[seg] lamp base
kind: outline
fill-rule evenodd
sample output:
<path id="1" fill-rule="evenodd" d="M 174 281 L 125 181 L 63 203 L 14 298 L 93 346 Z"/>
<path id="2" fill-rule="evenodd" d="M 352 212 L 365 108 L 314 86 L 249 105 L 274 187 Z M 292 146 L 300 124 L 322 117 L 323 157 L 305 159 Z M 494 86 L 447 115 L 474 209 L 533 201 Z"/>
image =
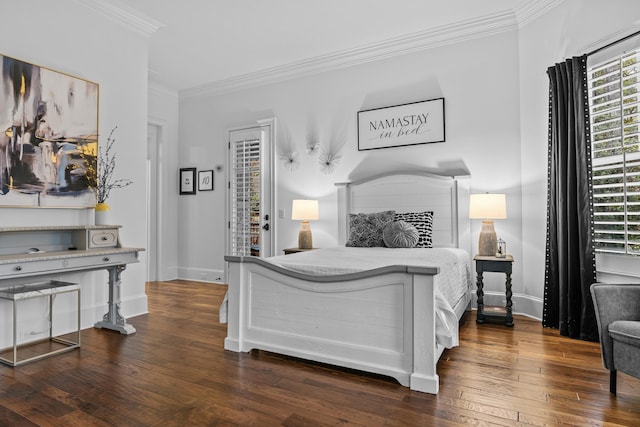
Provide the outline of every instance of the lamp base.
<path id="1" fill-rule="evenodd" d="M 497 251 L 497 236 L 494 227 L 494 222 L 491 220 L 482 220 L 482 227 L 479 238 L 478 251 L 478 255 L 483 256 L 495 256 Z"/>
<path id="2" fill-rule="evenodd" d="M 302 221 L 301 226 L 298 237 L 298 249 L 312 249 L 313 246 L 312 241 L 312 234 L 309 225 L 309 221 Z"/>

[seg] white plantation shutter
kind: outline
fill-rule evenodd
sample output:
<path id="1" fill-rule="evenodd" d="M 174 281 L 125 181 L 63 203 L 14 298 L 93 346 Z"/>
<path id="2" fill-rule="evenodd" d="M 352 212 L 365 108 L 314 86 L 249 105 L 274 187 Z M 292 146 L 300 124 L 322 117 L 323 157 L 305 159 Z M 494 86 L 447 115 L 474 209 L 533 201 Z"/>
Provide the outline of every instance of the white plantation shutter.
<path id="1" fill-rule="evenodd" d="M 230 184 L 231 199 L 230 234 L 232 255 L 259 255 L 260 249 L 259 237 L 260 233 L 260 190 L 261 186 L 260 177 L 260 138 L 230 142 L 232 168 Z"/>
<path id="2" fill-rule="evenodd" d="M 589 92 L 593 170 L 595 241 L 597 252 L 629 254 L 640 254 L 640 180 L 639 101 L 640 83 L 638 79 L 640 68 L 639 60 L 640 49 L 635 49 L 603 63 L 597 64 L 589 69 Z"/>

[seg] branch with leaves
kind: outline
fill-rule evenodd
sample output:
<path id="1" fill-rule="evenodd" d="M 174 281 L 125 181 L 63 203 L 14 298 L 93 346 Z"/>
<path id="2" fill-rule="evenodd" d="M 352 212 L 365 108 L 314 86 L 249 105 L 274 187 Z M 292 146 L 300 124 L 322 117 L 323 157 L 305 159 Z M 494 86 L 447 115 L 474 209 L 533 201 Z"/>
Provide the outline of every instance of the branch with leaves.
<path id="1" fill-rule="evenodd" d="M 116 155 L 113 151 L 113 145 L 115 142 L 113 135 L 117 127 L 116 125 L 110 132 L 107 138 L 105 147 L 100 146 L 98 156 L 97 190 L 97 203 L 105 203 L 109 196 L 112 189 L 119 188 L 123 188 L 133 184 L 133 181 L 126 179 L 115 179 L 113 175 L 116 167 Z"/>

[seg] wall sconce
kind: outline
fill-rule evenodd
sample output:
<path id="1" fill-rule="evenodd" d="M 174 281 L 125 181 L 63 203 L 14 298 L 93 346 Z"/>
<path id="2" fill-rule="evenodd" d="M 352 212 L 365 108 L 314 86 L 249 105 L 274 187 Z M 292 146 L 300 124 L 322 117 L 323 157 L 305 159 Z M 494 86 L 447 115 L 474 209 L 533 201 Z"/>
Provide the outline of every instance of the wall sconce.
<path id="1" fill-rule="evenodd" d="M 479 238 L 478 251 L 478 255 L 483 256 L 496 256 L 497 250 L 497 236 L 494 227 L 493 219 L 506 219 L 506 198 L 505 194 L 493 194 L 487 193 L 483 194 L 470 194 L 469 219 L 482 219 L 482 227 Z"/>
<path id="2" fill-rule="evenodd" d="M 298 238 L 298 249 L 312 249 L 313 246 L 312 241 L 312 236 L 309 224 L 309 220 L 319 220 L 318 201 L 316 200 L 293 200 L 292 207 L 292 220 L 302 220 Z"/>

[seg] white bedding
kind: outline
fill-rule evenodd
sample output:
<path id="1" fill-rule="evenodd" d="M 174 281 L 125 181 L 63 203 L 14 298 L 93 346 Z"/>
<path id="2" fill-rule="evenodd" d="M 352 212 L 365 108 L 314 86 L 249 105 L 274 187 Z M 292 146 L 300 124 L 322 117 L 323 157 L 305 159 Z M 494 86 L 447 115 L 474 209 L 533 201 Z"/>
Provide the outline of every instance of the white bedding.
<path id="1" fill-rule="evenodd" d="M 449 248 L 390 248 L 376 247 L 370 248 L 348 247 L 335 247 L 267 258 L 266 261 L 287 269 L 313 275 L 334 275 L 352 273 L 393 265 L 403 265 L 425 267 L 439 267 L 440 272 L 436 281 L 436 335 L 438 344 L 451 348 L 458 345 L 458 319 L 452 308 L 469 289 L 471 281 L 471 265 L 468 253 L 461 249 Z"/>

